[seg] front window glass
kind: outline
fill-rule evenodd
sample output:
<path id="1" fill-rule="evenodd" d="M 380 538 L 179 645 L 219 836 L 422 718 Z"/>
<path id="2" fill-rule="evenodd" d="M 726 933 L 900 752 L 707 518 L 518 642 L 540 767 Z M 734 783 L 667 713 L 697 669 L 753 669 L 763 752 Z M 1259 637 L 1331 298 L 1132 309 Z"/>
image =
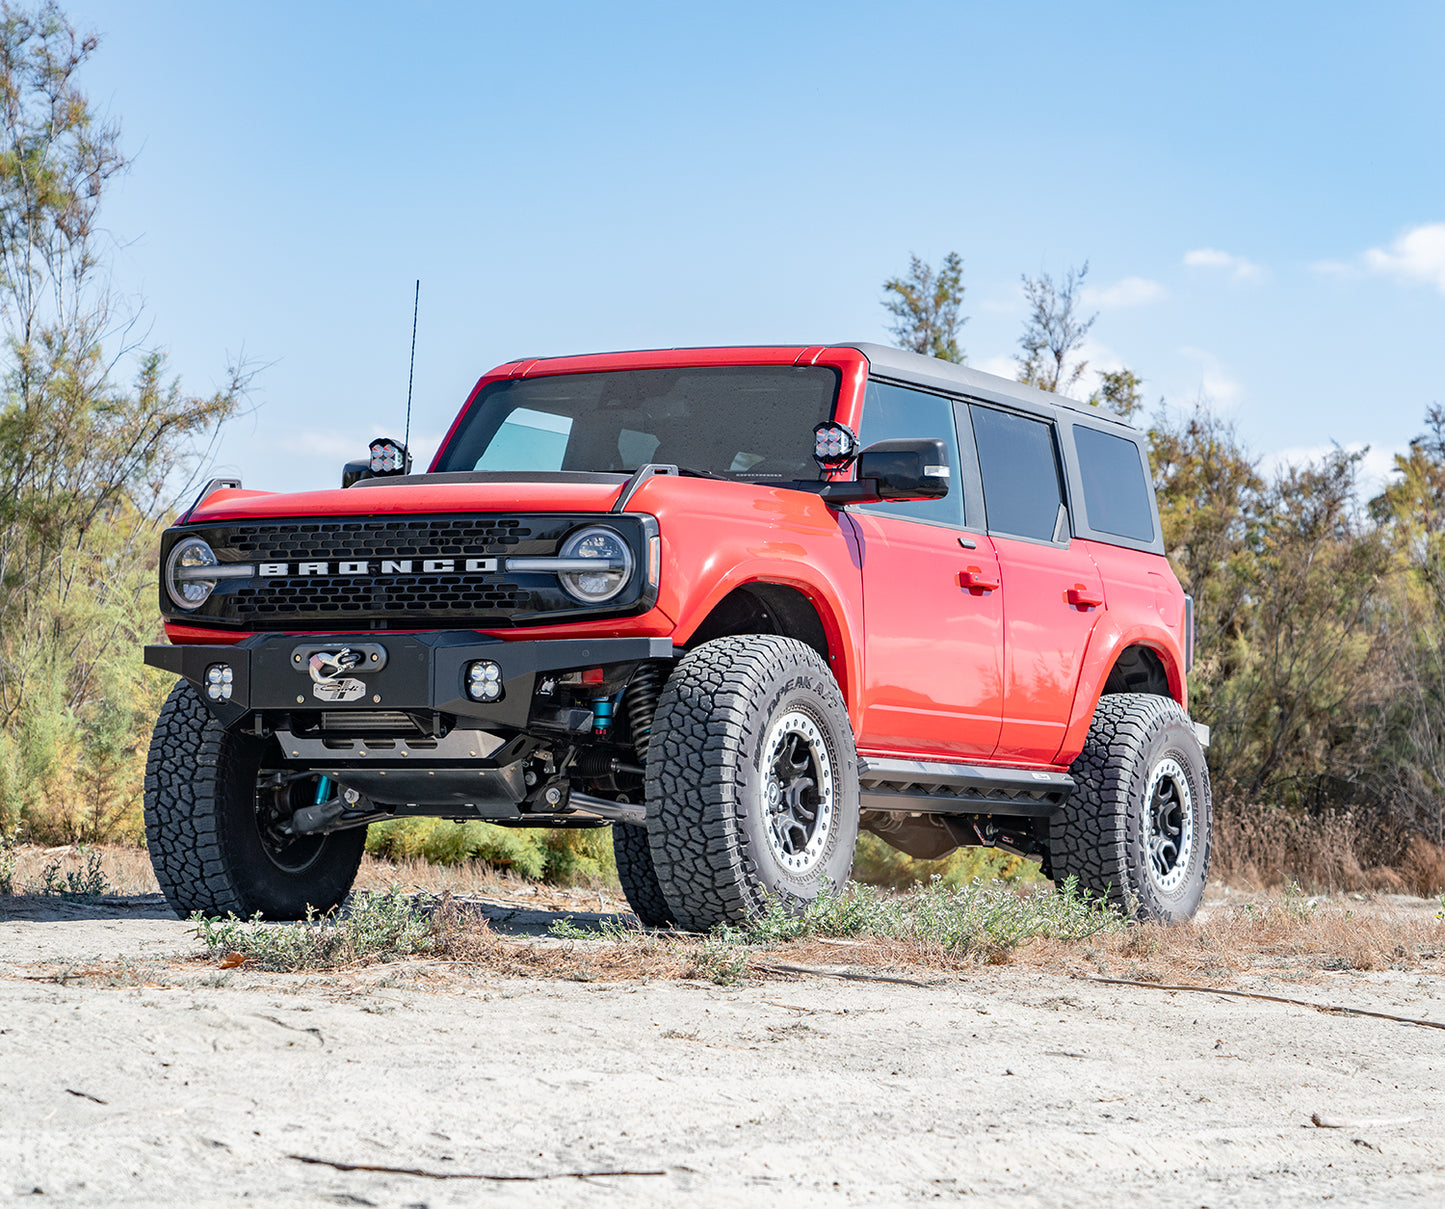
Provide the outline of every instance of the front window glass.
<path id="1" fill-rule="evenodd" d="M 863 508 L 867 511 L 948 525 L 964 524 L 964 506 L 953 405 L 948 398 L 887 383 L 870 380 L 867 388 L 859 437 L 863 448 L 882 440 L 899 439 L 942 438 L 945 443 L 950 471 L 948 494 L 940 499 L 879 503 L 870 503 Z"/>
<path id="2" fill-rule="evenodd" d="M 740 481 L 782 482 L 818 479 L 812 455 L 814 425 L 831 418 L 840 378 L 836 370 L 813 366 L 762 366 L 632 370 L 526 378 L 492 383 L 479 395 L 437 464 L 440 471 L 568 471 L 629 473 L 646 463 L 672 463 L 686 469 Z"/>

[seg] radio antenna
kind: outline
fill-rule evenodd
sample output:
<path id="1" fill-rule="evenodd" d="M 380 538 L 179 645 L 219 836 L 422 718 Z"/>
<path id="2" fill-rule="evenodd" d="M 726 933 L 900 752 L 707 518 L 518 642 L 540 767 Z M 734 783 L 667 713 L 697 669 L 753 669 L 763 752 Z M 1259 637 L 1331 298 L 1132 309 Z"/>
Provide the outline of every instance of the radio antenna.
<path id="1" fill-rule="evenodd" d="M 415 353 L 420 280 L 417 279 L 415 288 L 413 326 L 409 372 L 405 431 L 403 443 L 403 447 L 409 449 L 409 434 L 414 374 Z M 408 452 L 407 460 L 409 463 L 410 457 Z"/>

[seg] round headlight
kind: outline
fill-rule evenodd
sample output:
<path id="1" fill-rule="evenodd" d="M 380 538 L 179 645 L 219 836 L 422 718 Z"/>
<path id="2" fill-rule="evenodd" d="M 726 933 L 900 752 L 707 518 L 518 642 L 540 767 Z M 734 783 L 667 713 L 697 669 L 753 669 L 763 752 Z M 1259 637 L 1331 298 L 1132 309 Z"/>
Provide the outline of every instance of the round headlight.
<path id="1" fill-rule="evenodd" d="M 168 596 L 179 608 L 189 611 L 199 608 L 215 588 L 217 580 L 206 576 L 206 569 L 216 567 L 219 561 L 211 547 L 203 539 L 192 537 L 181 541 L 172 550 L 167 561 L 164 581 Z"/>
<path id="2" fill-rule="evenodd" d="M 633 553 L 624 539 L 616 531 L 605 527 L 595 526 L 576 531 L 567 538 L 559 552 L 560 559 L 596 559 L 597 569 L 560 571 L 559 579 L 566 590 L 578 600 L 591 604 L 602 603 L 618 595 L 626 586 L 631 578 L 634 567 Z"/>

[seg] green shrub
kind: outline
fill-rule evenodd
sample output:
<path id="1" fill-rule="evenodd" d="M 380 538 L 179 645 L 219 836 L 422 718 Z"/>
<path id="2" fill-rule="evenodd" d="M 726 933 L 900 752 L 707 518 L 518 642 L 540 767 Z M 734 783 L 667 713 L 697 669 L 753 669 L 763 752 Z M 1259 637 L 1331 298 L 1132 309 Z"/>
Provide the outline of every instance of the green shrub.
<path id="1" fill-rule="evenodd" d="M 295 924 L 267 924 L 256 918 L 242 921 L 233 915 L 221 920 L 206 919 L 197 913 L 190 917 L 196 934 L 213 958 L 239 953 L 254 968 L 273 971 L 320 970 L 385 961 L 430 952 L 435 945 L 429 905 L 395 888 L 386 892 L 361 892 L 352 898 L 345 913 L 324 917 L 311 916 Z"/>
<path id="2" fill-rule="evenodd" d="M 433 818 L 411 818 L 371 825 L 365 846 L 372 855 L 395 860 L 414 858 L 437 864 L 454 866 L 473 861 L 525 878 L 560 884 L 593 884 L 616 879 L 609 830 L 539 829 L 508 828 L 481 822 L 458 823 Z"/>
<path id="3" fill-rule="evenodd" d="M 930 883 L 936 879 L 946 886 L 961 887 L 974 882 L 1032 882 L 1042 880 L 1038 863 L 997 849 L 971 847 L 961 848 L 939 860 L 921 860 L 909 857 L 872 834 L 860 834 L 853 872 L 854 881 L 898 890 Z"/>
<path id="4" fill-rule="evenodd" d="M 1006 952 L 1031 939 L 1046 938 L 1074 941 L 1123 927 L 1121 917 L 1100 900 L 1078 890 L 1072 877 L 1058 888 L 1044 887 L 1026 893 L 1000 884 L 973 883 L 953 888 L 936 879 L 908 894 L 894 894 L 854 883 L 835 895 L 822 896 L 798 914 L 781 902 L 775 902 L 764 916 L 739 927 L 714 929 L 713 936 L 745 945 L 774 945 L 797 939 L 866 937 L 914 942 L 962 956 L 983 957 Z"/>

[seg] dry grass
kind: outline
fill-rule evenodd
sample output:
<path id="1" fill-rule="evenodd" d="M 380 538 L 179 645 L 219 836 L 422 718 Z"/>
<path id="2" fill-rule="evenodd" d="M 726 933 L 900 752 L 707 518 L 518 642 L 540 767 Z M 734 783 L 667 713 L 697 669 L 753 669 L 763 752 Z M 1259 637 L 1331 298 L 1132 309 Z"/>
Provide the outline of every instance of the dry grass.
<path id="1" fill-rule="evenodd" d="M 24 845 L 9 850 L 15 861 L 11 879 L 15 894 L 40 892 L 49 875 L 52 882 L 73 877 L 78 879 L 87 876 L 95 858 L 99 857 L 99 871 L 104 887 L 100 893 L 116 896 L 134 896 L 158 893 L 159 889 L 146 850 L 133 845 L 105 844 L 101 845 L 66 845 L 55 847 Z"/>
<path id="2" fill-rule="evenodd" d="M 1343 810 L 1315 816 L 1295 816 L 1284 811 L 1220 802 L 1211 878 L 1215 883 L 1256 890 L 1280 890 L 1294 883 L 1314 893 L 1380 892 L 1431 897 L 1445 892 L 1445 849 L 1419 836 L 1404 833 L 1387 821 Z"/>
<path id="3" fill-rule="evenodd" d="M 399 892 L 363 896 L 352 908 L 353 918 L 290 929 L 242 924 L 199 926 L 211 956 L 256 969 L 358 971 L 378 963 L 422 963 L 434 976 L 475 974 L 591 981 L 701 979 L 722 983 L 811 973 L 831 976 L 933 981 L 1004 963 L 1044 973 L 1119 977 L 1141 981 L 1226 986 L 1263 977 L 1299 982 L 1314 980 L 1332 971 L 1413 970 L 1445 974 L 1445 921 L 1434 903 L 1311 901 L 1297 894 L 1211 908 L 1193 923 L 1179 927 L 1129 925 L 1051 892 L 1017 893 L 1002 887 L 955 891 L 900 897 L 859 889 L 800 924 L 779 911 L 750 928 L 697 936 L 644 930 L 609 921 L 584 930 L 562 917 L 546 938 L 528 939 L 498 933 L 477 903 L 413 899 Z"/>
<path id="4" fill-rule="evenodd" d="M 627 909 L 617 899 L 589 888 L 553 886 L 508 874 L 479 861 L 455 865 L 434 865 L 416 857 L 396 861 L 364 855 L 356 881 L 356 890 L 380 890 L 399 886 L 412 893 L 503 899 L 543 910 Z M 18 894 L 43 885 L 47 870 L 60 877 L 83 874 L 90 859 L 98 854 L 107 895 L 134 896 L 160 893 L 146 849 L 134 845 L 102 844 L 49 847 L 22 844 L 6 851 L 14 858 L 13 891 Z"/>
<path id="5" fill-rule="evenodd" d="M 1156 925 L 1134 926 L 1080 946 L 1042 942 L 1017 959 L 1056 972 L 1099 974 L 1154 982 L 1192 982 L 1220 986 L 1236 983 L 1242 976 L 1266 976 L 1306 982 L 1330 971 L 1422 970 L 1445 975 L 1445 923 L 1438 905 L 1381 900 L 1313 900 L 1289 894 L 1236 905 L 1213 906 L 1189 924 L 1172 927 Z"/>
<path id="6" fill-rule="evenodd" d="M 470 861 L 453 865 L 432 864 L 421 858 L 389 859 L 368 854 L 363 857 L 355 884 L 356 891 L 385 890 L 400 887 L 410 892 L 435 896 L 498 899 L 536 910 L 576 911 L 593 910 L 626 910 L 626 904 L 617 893 L 590 887 L 558 886 L 517 876 L 480 861 Z"/>
<path id="7" fill-rule="evenodd" d="M 569 915 L 626 915 L 622 900 L 596 890 L 548 886 L 492 871 L 483 865 L 436 866 L 417 860 L 394 862 L 366 857 L 356 884 L 359 891 L 400 890 L 404 902 L 424 906 L 429 923 L 426 943 L 408 952 L 347 958 L 343 952 L 326 968 L 355 969 L 389 960 L 423 961 L 438 968 L 519 977 L 600 980 L 703 978 L 726 983 L 750 976 L 777 977 L 779 966 L 793 965 L 906 977 L 955 976 L 993 963 L 1054 973 L 1095 975 L 1222 986 L 1260 976 L 1307 982 L 1333 971 L 1416 970 L 1445 975 L 1445 906 L 1362 893 L 1308 899 L 1300 891 L 1247 896 L 1216 891 L 1196 921 L 1179 927 L 1117 926 L 1068 940 L 1033 936 L 962 946 L 914 931 L 884 912 L 789 936 L 772 929 L 703 938 L 610 925 L 583 931 L 567 922 Z M 153 894 L 158 890 L 144 849 L 108 844 L 95 849 L 16 847 L 13 880 L 17 893 L 83 871 L 97 854 L 107 895 Z M 558 914 L 552 936 L 537 941 L 498 932 L 484 914 L 496 906 Z M 1413 850 L 1428 874 L 1440 850 L 1422 845 Z M 1025 903 L 1040 890 L 1012 892 Z M 885 905 L 900 897 L 873 891 Z"/>

